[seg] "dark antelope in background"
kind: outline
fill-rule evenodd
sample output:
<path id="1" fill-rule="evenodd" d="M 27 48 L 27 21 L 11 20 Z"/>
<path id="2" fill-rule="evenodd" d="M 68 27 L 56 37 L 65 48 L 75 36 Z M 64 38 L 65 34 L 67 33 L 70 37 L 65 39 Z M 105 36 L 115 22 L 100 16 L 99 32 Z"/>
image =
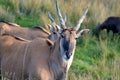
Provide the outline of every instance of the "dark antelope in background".
<path id="1" fill-rule="evenodd" d="M 80 27 L 80 26 L 84 19 L 88 11 L 88 7 L 82 17 L 79 20 L 76 26 L 72 28 L 66 26 L 65 23 L 66 22 L 65 19 L 63 19 L 59 9 L 58 2 L 57 0 L 56 1 L 56 7 L 57 13 L 60 23 L 57 34 L 58 34 L 58 38 L 53 43 L 51 40 L 44 38 L 39 38 L 32 40 L 26 40 L 18 37 L 18 38 L 13 37 L 15 36 L 8 36 L 6 35 L 0 36 L 0 52 L 2 56 L 1 55 L 2 77 L 6 77 L 11 80 L 25 80 L 26 77 L 30 78 L 28 79 L 31 80 L 66 80 L 66 76 L 71 65 L 73 60 L 75 48 L 76 48 L 76 38 L 78 38 L 89 31 L 89 29 L 83 29 L 80 31 L 78 31 Z"/>
<path id="2" fill-rule="evenodd" d="M 99 32 L 104 29 L 108 30 L 107 31 L 108 34 L 111 30 L 113 33 L 113 37 L 115 33 L 118 33 L 120 36 L 120 17 L 108 17 L 103 23 L 98 26 L 98 30 Z"/>

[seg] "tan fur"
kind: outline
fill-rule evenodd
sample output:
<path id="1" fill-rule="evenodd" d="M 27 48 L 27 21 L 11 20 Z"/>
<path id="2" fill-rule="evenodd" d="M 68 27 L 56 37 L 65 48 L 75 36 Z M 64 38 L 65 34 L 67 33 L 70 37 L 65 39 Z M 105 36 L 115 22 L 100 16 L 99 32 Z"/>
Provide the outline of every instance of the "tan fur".
<path id="1" fill-rule="evenodd" d="M 41 39 L 36 39 L 31 42 L 21 41 L 17 40 L 14 38 L 10 36 L 4 36 L 0 37 L 0 49 L 3 49 L 0 51 L 1 55 L 1 60 L 2 72 L 2 76 L 6 76 L 11 79 L 9 80 L 23 80 L 21 79 L 23 74 L 24 74 L 24 76 L 29 73 L 30 77 L 33 78 L 30 80 L 33 80 L 34 77 L 35 78 L 42 80 L 51 80 L 49 79 L 53 80 L 51 78 L 51 74 L 49 68 L 49 63 L 48 65 L 50 54 L 51 56 L 50 51 L 50 50 L 52 46 L 48 45 L 47 39 L 39 38 Z M 23 60 L 23 56 L 24 58 L 26 47 L 27 49 L 25 60 L 25 63 Z M 15 73 L 15 75 L 14 79 L 13 79 L 13 75 L 12 74 Z M 11 75 L 7 75 L 6 73 L 10 74 L 11 73 Z M 25 65 L 24 64 L 24 69 L 23 66 L 23 61 Z M 22 71 L 23 70 L 25 71 Z"/>
<path id="2" fill-rule="evenodd" d="M 20 40 L 21 38 L 20 39 L 16 38 L 13 36 L 6 35 L 0 36 L 0 50 L 1 66 L 2 76 L 5 77 L 9 78 L 11 80 L 24 80 L 29 77 L 29 80 L 66 80 L 66 76 L 69 69 L 72 63 L 73 58 L 74 54 L 74 52 L 76 44 L 76 39 L 75 41 L 76 34 L 76 30 L 75 30 L 71 28 L 66 28 L 68 29 L 63 30 L 61 34 L 62 36 L 63 34 L 65 38 L 63 38 L 60 36 L 54 43 L 48 39 L 44 38 L 37 38 L 33 40 L 29 41 L 24 41 L 24 39 Z M 65 46 L 61 45 L 60 46 L 62 38 L 63 39 L 67 39 L 65 40 L 69 41 L 69 52 L 72 53 L 70 57 L 71 58 L 64 58 L 64 55 L 66 55 L 66 53 L 61 51 L 62 49 L 60 48 Z"/>
<path id="3" fill-rule="evenodd" d="M 24 80 L 26 75 L 29 76 L 30 80 L 35 80 L 33 79 L 42 80 L 65 80 L 67 72 L 67 70 L 68 62 L 64 60 L 61 54 L 60 53 L 60 38 L 59 38 L 55 41 L 54 46 L 51 40 L 50 42 L 50 40 L 43 38 L 39 38 L 32 40 L 30 41 L 32 42 L 21 41 L 23 40 L 17 40 L 16 38 L 9 36 L 5 35 L 0 37 L 0 49 L 3 49 L 0 51 L 1 55 L 1 60 L 2 72 L 2 76 L 6 76 L 10 79 L 12 80 L 13 79 L 13 73 L 15 73 L 14 75 L 15 75 L 14 79 L 20 80 L 22 79 Z M 66 36 L 71 34 L 66 31 Z M 11 75 L 7 75 L 6 73 L 10 74 L 11 72 Z M 23 59 L 25 56 L 25 60 Z M 73 33 L 74 35 L 74 30 Z M 24 68 L 23 66 L 24 63 Z"/>
<path id="4" fill-rule="evenodd" d="M 13 24 L 9 24 L 4 22 L 0 22 L 0 33 L 2 34 L 6 34 L 15 35 L 26 39 L 31 40 L 37 38 L 37 37 L 48 38 L 48 36 L 51 34 L 47 32 L 43 29 L 41 27 L 40 29 L 36 28 L 24 28 L 19 26 L 19 27 Z"/>
<path id="5" fill-rule="evenodd" d="M 16 27 L 20 27 L 21 26 L 15 23 L 10 23 L 8 24 L 12 25 Z"/>

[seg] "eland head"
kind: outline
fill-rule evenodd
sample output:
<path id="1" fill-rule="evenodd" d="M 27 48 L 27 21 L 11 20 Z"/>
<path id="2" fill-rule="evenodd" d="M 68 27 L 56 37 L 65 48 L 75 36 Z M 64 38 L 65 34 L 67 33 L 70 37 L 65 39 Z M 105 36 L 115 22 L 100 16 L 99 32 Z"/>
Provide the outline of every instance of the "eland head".
<path id="1" fill-rule="evenodd" d="M 70 28 L 72 27 L 67 27 L 66 24 L 65 25 L 67 19 L 66 18 L 66 17 L 63 18 L 59 8 L 58 1 L 59 0 L 56 0 L 56 8 L 58 19 L 59 17 L 60 26 L 58 26 L 55 22 L 55 21 L 52 17 L 50 13 L 48 13 L 49 19 L 51 20 L 52 24 L 52 26 L 57 27 L 56 29 L 58 30 L 56 31 L 59 37 L 59 47 L 60 51 L 59 51 L 61 56 L 63 60 L 63 62 L 64 60 L 67 66 L 67 70 L 68 70 L 71 64 L 73 59 L 74 53 L 76 46 L 76 39 L 80 37 L 82 35 L 90 31 L 88 30 L 90 29 L 83 29 L 79 31 L 79 29 L 81 25 L 81 24 L 85 18 L 86 15 L 88 11 L 88 8 L 87 8 L 82 16 L 78 21 L 76 25 L 77 26 Z"/>

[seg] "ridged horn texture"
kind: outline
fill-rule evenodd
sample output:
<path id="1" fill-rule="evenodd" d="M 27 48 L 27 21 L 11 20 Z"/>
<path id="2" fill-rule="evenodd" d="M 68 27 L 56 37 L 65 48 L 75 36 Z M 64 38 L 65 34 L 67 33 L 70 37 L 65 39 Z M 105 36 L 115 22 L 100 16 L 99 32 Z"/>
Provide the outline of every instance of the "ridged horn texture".
<path id="1" fill-rule="evenodd" d="M 52 23 L 53 27 L 54 26 L 56 25 L 55 21 L 51 15 L 49 11 L 48 13 L 48 17 Z"/>
<path id="2" fill-rule="evenodd" d="M 57 13 L 60 23 L 60 27 L 63 29 L 67 28 L 65 26 L 65 22 L 61 14 L 58 3 L 58 0 L 56 0 L 56 7 Z"/>
<path id="3" fill-rule="evenodd" d="M 87 8 L 82 16 L 78 21 L 76 27 L 75 25 L 75 30 L 77 30 L 78 31 L 81 25 L 81 24 L 85 18 L 89 8 L 87 6 Z"/>

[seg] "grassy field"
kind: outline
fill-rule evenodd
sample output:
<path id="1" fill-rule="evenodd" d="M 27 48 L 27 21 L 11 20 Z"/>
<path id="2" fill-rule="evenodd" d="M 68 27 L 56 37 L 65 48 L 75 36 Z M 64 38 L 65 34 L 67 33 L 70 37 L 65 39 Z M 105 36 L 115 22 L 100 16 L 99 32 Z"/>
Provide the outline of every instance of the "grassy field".
<path id="1" fill-rule="evenodd" d="M 112 33 L 110 33 L 107 37 L 106 32 L 107 31 L 102 31 L 100 36 L 99 39 L 92 35 L 93 34 L 92 30 L 96 28 L 98 24 L 103 22 L 107 17 L 112 16 L 120 16 L 120 0 L 59 0 L 59 3 L 61 11 L 63 15 L 67 14 L 67 25 L 70 26 L 74 26 L 79 18 L 83 13 L 83 11 L 87 8 L 88 4 L 90 7 L 86 18 L 82 24 L 81 28 L 87 28 L 91 29 L 91 32 L 77 40 L 77 46 L 74 58 L 73 63 L 69 71 L 68 78 L 68 80 L 120 80 L 120 40 L 118 35 L 116 35 L 114 41 L 110 39 L 112 39 Z M 0 0 L 0 20 L 11 21 L 9 22 L 14 22 L 24 27 L 30 27 L 38 25 L 44 27 L 46 27 L 44 26 L 50 23 L 47 13 L 50 12 L 53 16 L 58 24 L 59 24 L 58 19 L 56 14 L 55 5 L 55 0 Z"/>

